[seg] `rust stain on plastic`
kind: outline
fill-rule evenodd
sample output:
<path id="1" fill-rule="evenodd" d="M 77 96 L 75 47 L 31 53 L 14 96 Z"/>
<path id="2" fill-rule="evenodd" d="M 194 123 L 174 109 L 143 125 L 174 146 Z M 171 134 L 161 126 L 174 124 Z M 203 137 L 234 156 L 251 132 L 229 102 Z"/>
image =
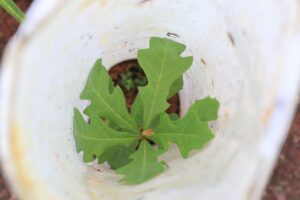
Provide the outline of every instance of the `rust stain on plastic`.
<path id="1" fill-rule="evenodd" d="M 274 108 L 273 104 L 272 106 L 269 106 L 265 111 L 263 115 L 263 123 L 266 124 L 267 124 L 269 120 L 272 115 Z"/>
<path id="2" fill-rule="evenodd" d="M 46 190 L 45 189 L 47 188 L 44 183 L 35 179 L 36 175 L 35 175 L 33 170 L 24 158 L 26 157 L 22 148 L 22 143 L 20 137 L 22 133 L 20 130 L 22 130 L 18 124 L 19 123 L 13 123 L 10 134 L 10 144 L 11 160 L 14 167 L 14 171 L 17 182 L 18 180 L 19 191 L 22 192 L 18 194 L 22 196 L 22 199 L 40 199 L 43 195 L 43 199 L 47 200 L 50 199 L 56 199 L 53 195 Z"/>
<path id="3" fill-rule="evenodd" d="M 109 0 L 102 0 L 100 1 L 101 5 L 102 6 L 103 6 L 107 5 L 108 1 Z"/>
<path id="4" fill-rule="evenodd" d="M 76 13 L 79 14 L 84 11 L 88 8 L 92 6 L 95 1 L 91 0 L 86 0 L 88 1 L 82 1 L 82 3 L 78 6 L 78 10 L 76 10 Z M 99 0 L 95 2 L 99 3 L 97 4 L 103 7 L 107 5 L 108 1 L 109 0 Z"/>
<path id="5" fill-rule="evenodd" d="M 76 10 L 77 15 L 78 14 L 85 10 L 91 5 L 91 1 L 82 1 L 82 3 L 77 7 L 80 9 Z"/>
<path id="6" fill-rule="evenodd" d="M 21 148 L 20 139 L 19 137 L 20 133 L 19 131 L 20 129 L 18 125 L 14 124 L 12 127 L 11 136 L 10 143 L 11 141 L 11 157 L 14 164 L 15 170 L 16 175 L 20 185 L 22 185 L 23 188 L 22 189 L 23 192 L 28 192 L 33 190 L 34 184 L 32 180 L 29 175 L 30 169 L 28 169 L 23 159 L 23 152 Z"/>
<path id="7" fill-rule="evenodd" d="M 99 184 L 100 183 L 101 184 L 105 183 L 103 181 L 94 177 L 88 177 L 87 180 L 88 184 L 91 186 L 97 187 Z"/>

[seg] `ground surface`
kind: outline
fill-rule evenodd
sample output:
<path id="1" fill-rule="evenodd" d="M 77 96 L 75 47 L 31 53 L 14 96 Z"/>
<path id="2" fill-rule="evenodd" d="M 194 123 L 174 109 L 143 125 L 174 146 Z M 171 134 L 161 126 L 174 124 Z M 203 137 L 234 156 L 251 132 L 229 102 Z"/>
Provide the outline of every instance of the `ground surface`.
<path id="1" fill-rule="evenodd" d="M 278 159 L 277 164 L 270 181 L 265 192 L 264 200 L 300 200 L 300 105 L 299 105 L 293 122 L 290 128 L 289 134 L 287 139 L 283 147 L 280 155 Z"/>
<path id="2" fill-rule="evenodd" d="M 300 200 L 300 106 L 299 106 L 294 120 L 289 133 L 287 140 L 284 145 L 282 150 L 276 167 L 271 178 L 264 195 L 263 200 Z M 18 27 L 18 23 L 10 17 L 0 8 L 0 59 L 2 56 L 3 50 L 8 40 Z M 0 200 L 4 200 L 15 199 L 13 195 L 10 193 L 0 170 Z M 16 2 L 21 6 L 22 10 L 26 10 L 31 1 L 32 0 L 20 0 Z"/>

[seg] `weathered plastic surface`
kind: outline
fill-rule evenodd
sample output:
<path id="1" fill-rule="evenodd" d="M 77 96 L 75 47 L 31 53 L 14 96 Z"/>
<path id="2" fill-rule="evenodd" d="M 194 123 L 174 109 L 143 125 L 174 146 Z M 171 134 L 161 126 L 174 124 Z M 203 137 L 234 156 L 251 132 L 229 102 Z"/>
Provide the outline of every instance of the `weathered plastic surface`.
<path id="1" fill-rule="evenodd" d="M 178 199 L 224 200 L 259 199 L 272 169 L 280 147 L 287 133 L 287 129 L 295 107 L 300 71 L 299 55 L 300 49 L 300 2 L 296 0 L 255 0 L 251 1 L 237 0 L 147 0 L 109 0 L 53 1 L 41 0 L 35 2 L 28 15 L 27 20 L 9 46 L 3 61 L 1 79 L 1 154 L 4 168 L 11 185 L 21 199 L 54 200 L 116 199 L 129 200 Z M 165 157 L 170 167 L 166 172 L 151 181 L 135 186 L 120 185 L 117 181 L 120 177 L 106 167 L 99 167 L 95 163 L 88 165 L 82 162 L 81 155 L 75 152 L 72 134 L 73 106 L 83 109 L 88 102 L 80 101 L 78 97 L 85 83 L 88 73 L 96 59 L 102 57 L 105 65 L 109 67 L 121 61 L 136 57 L 137 49 L 146 47 L 150 36 L 170 37 L 187 45 L 186 55 L 194 55 L 193 67 L 184 76 L 184 90 L 180 93 L 182 105 L 182 115 L 194 100 L 208 95 L 218 98 L 221 103 L 219 118 L 212 126 L 216 133 L 216 137 L 204 150 L 195 152 L 190 158 L 184 160 L 179 157 L 175 148 Z"/>

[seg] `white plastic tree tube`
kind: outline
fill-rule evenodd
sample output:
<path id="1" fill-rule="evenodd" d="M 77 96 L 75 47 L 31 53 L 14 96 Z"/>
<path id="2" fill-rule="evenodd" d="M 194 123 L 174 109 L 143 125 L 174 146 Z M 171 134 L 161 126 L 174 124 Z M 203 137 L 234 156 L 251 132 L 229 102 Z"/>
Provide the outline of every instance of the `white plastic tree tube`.
<path id="1" fill-rule="evenodd" d="M 295 105 L 300 76 L 300 63 L 299 59 L 300 45 L 300 5 L 298 0 L 255 0 L 251 1 L 237 0 L 222 1 L 218 0 L 118 0 L 45 1 L 35 1 L 28 14 L 27 19 L 7 49 L 2 65 L 1 82 L 1 160 L 9 182 L 13 189 L 21 199 L 42 200 L 128 199 L 151 200 L 155 199 L 170 200 L 182 199 L 223 200 L 259 199 L 266 184 L 282 143 L 285 138 Z M 151 36 L 168 37 L 187 45 L 186 55 L 191 55 L 195 58 L 192 67 L 184 76 L 184 87 L 180 95 L 182 116 L 193 101 L 208 95 L 216 97 L 221 103 L 218 121 L 211 124 L 217 136 L 204 150 L 195 151 L 189 159 L 181 159 L 175 147 L 164 157 L 170 167 L 166 172 L 146 183 L 134 186 L 123 185 L 118 183 L 119 176 L 105 166 L 83 163 L 81 155 L 76 153 L 72 133 L 73 106 L 84 109 L 88 102 L 79 100 L 79 95 L 84 86 L 89 72 L 96 59 L 102 58 L 105 66 L 110 67 L 121 61 L 136 58 L 138 48 L 146 48 Z"/>

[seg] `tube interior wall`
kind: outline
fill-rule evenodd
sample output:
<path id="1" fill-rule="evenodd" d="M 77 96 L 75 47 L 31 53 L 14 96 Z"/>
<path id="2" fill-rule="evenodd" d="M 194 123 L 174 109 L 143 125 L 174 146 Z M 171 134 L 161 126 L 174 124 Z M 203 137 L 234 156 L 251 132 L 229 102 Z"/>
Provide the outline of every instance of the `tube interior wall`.
<path id="1" fill-rule="evenodd" d="M 288 96 L 280 96 L 279 92 L 286 72 L 296 70 L 294 62 L 290 60 L 291 45 L 299 33 L 299 6 L 298 1 L 241 1 L 180 0 L 176 1 L 143 1 L 129 0 L 93 1 L 83 0 L 58 4 L 60 9 L 53 9 L 43 22 L 28 32 L 31 22 L 25 23 L 18 35 L 10 46 L 4 63 L 11 73 L 5 73 L 12 78 L 6 83 L 15 90 L 7 91 L 3 101 L 8 108 L 5 117 L 6 130 L 1 134 L 1 140 L 5 142 L 2 153 L 5 166 L 10 181 L 19 195 L 25 199 L 172 199 L 184 199 L 188 195 L 190 199 L 257 199 L 260 195 L 286 133 L 286 127 L 291 117 L 296 88 L 289 88 Z M 102 58 L 104 65 L 108 67 L 125 60 L 136 58 L 138 48 L 148 48 L 149 38 L 153 36 L 170 38 L 186 44 L 187 48 L 183 55 L 190 55 L 194 57 L 193 65 L 184 76 L 184 87 L 180 94 L 182 116 L 195 100 L 209 96 L 217 98 L 221 104 L 218 120 L 210 124 L 217 136 L 204 150 L 193 152 L 189 159 L 181 159 L 175 146 L 163 158 L 169 164 L 169 169 L 158 177 L 141 185 L 128 186 L 118 183 L 119 177 L 106 166 L 99 166 L 95 163 L 84 164 L 81 155 L 75 152 L 72 128 L 73 107 L 84 109 L 89 102 L 80 100 L 79 95 L 85 84 L 89 72 L 96 59 Z M 273 121 L 274 115 L 282 117 L 278 123 Z M 44 5 L 39 3 L 39 7 L 31 8 L 33 13 Z M 263 148 L 269 144 L 267 154 Z M 296 81 L 299 77 L 294 76 L 290 79 Z M 281 106 L 288 106 L 281 113 Z M 284 102 L 278 105 L 278 99 Z"/>

